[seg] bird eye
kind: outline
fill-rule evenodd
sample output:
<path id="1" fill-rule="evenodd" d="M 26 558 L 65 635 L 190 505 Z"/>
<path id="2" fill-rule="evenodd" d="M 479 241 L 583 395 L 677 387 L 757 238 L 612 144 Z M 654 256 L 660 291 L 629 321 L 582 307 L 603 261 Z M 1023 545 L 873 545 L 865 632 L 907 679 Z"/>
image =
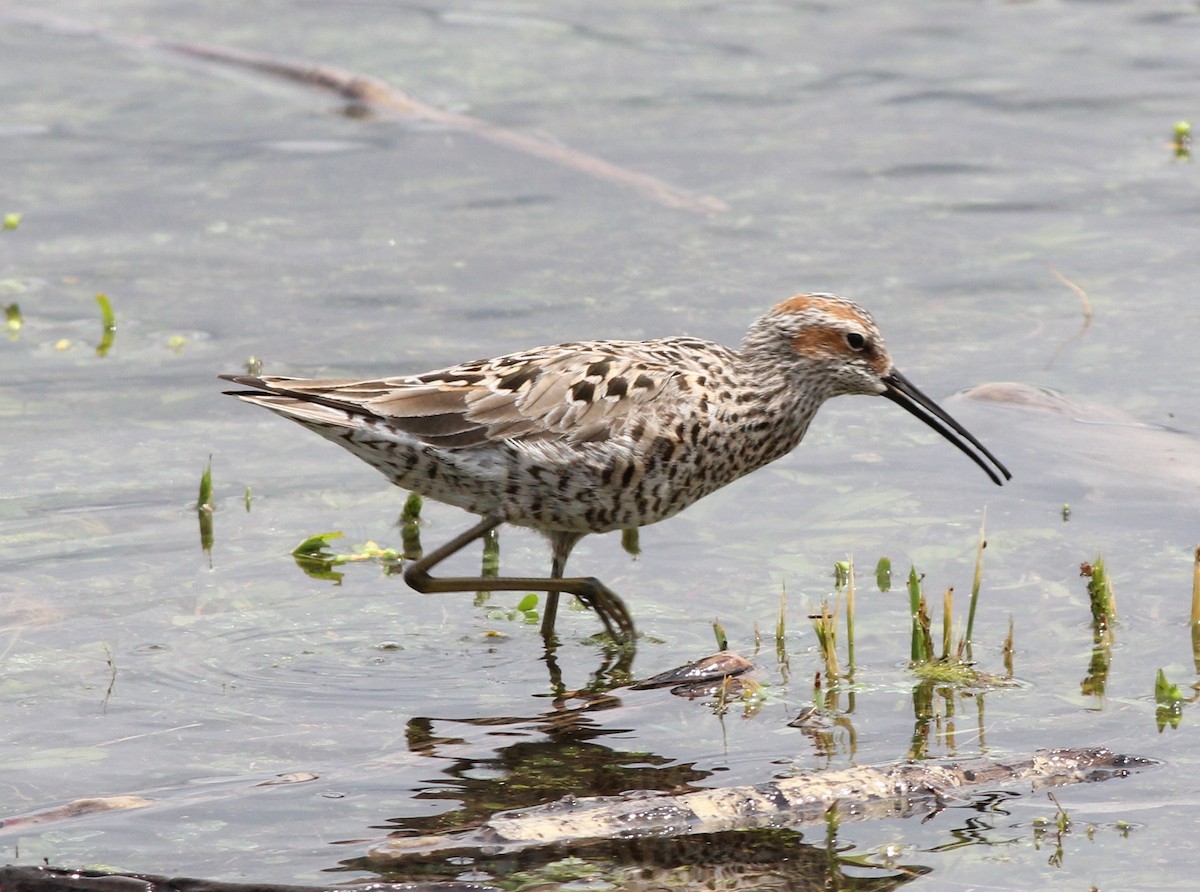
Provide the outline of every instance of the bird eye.
<path id="1" fill-rule="evenodd" d="M 867 343 L 866 339 L 861 333 L 855 332 L 850 332 L 846 334 L 846 343 L 854 352 L 860 352 L 865 349 Z"/>

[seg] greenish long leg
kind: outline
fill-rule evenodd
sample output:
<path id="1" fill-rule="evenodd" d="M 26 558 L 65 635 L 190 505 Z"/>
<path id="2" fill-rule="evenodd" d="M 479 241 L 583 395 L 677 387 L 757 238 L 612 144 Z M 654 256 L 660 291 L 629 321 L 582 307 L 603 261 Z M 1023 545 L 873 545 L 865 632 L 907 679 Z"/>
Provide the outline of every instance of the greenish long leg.
<path id="1" fill-rule="evenodd" d="M 476 525 L 409 565 L 404 572 L 405 583 L 420 593 L 437 593 L 480 591 L 539 591 L 547 594 L 541 633 L 547 640 L 552 636 L 560 593 L 573 594 L 596 612 L 609 635 L 618 642 L 631 643 L 635 634 L 634 624 L 626 606 L 618 596 L 593 577 L 561 577 L 566 555 L 555 554 L 551 577 L 457 577 L 435 578 L 428 573 L 436 565 L 501 524 L 501 519 L 485 517 Z"/>

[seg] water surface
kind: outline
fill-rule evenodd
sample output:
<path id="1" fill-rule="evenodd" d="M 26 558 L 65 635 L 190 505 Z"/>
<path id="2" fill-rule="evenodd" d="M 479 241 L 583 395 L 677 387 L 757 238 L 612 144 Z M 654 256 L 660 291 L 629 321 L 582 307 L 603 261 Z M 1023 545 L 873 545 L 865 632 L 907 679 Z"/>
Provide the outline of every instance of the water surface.
<path id="1" fill-rule="evenodd" d="M 1032 827 L 1055 808 L 1039 796 L 1008 801 L 1003 809 L 952 808 L 932 820 L 845 825 L 839 835 L 849 855 L 931 869 L 914 888 L 1187 887 L 1199 863 L 1187 844 L 1198 773 L 1192 715 L 1160 734 L 1151 693 L 1158 667 L 1185 688 L 1195 680 L 1187 621 L 1196 531 L 1197 171 L 1168 145 L 1175 120 L 1195 115 L 1197 10 L 1181 3 L 843 4 L 258 3 L 231 17 L 203 5 L 128 2 L 40 4 L 39 9 L 106 32 L 7 23 L 1 31 L 0 212 L 21 212 L 19 228 L 0 232 L 0 298 L 20 305 L 26 325 L 0 346 L 0 588 L 5 816 L 26 815 L 86 796 L 141 795 L 153 806 L 5 830 L 8 860 L 279 882 L 328 882 L 367 877 L 363 840 L 577 792 L 758 782 L 785 765 L 841 767 L 903 759 L 915 737 L 904 596 L 867 585 L 878 557 L 925 572 L 928 591 L 969 590 L 983 510 L 988 539 L 975 657 L 996 673 L 1011 617 L 1019 688 L 941 700 L 925 751 L 936 757 L 1099 743 L 1167 761 L 1165 770 L 1059 794 L 1077 824 L 1056 864 Z M 554 699 L 536 628 L 507 616 L 520 597 L 418 596 L 371 564 L 351 565 L 338 585 L 304 576 L 287 553 L 308 534 L 341 529 L 345 543 L 397 543 L 402 494 L 364 465 L 300 429 L 220 395 L 216 377 L 258 356 L 271 374 L 396 374 L 565 339 L 690 333 L 732 343 L 769 304 L 800 290 L 835 290 L 875 312 L 901 369 L 939 400 L 980 382 L 1015 379 L 1171 429 L 1169 446 L 993 405 L 958 400 L 953 412 L 1015 471 L 1004 490 L 890 403 L 855 397 L 825 407 L 800 451 L 642 534 L 636 561 L 613 535 L 585 540 L 571 562 L 625 594 L 644 635 L 632 671 L 646 675 L 711 651 L 714 618 L 740 652 L 757 655 L 767 699 L 750 718 L 648 691 Z M 431 104 L 571 147 L 729 204 L 726 213 L 698 215 L 431 122 L 347 116 L 337 98 L 259 75 L 138 48 L 105 35 L 152 35 L 322 63 L 379 77 Z M 860 568 L 857 692 L 829 750 L 784 724 L 812 699 L 819 658 L 804 614 L 833 589 L 832 565 L 850 554 Z M 1093 649 L 1080 563 L 1102 553 L 1116 582 L 1120 619 L 1104 696 L 1081 694 Z M 592 616 L 564 611 L 558 663 L 568 690 L 613 683 Z M 505 572 L 542 573 L 548 556 L 536 534 L 506 528 L 500 537 Z M 217 493 L 212 553 L 201 550 L 193 502 L 210 455 Z M 468 525 L 460 511 L 427 505 L 421 537 L 428 546 Z M 119 320 L 113 347 L 101 358 L 97 292 L 110 296 Z M 789 603 L 786 666 L 771 641 L 782 591 Z M 1084 335 L 1082 302 L 1051 270 L 1085 289 L 1093 317 Z"/>

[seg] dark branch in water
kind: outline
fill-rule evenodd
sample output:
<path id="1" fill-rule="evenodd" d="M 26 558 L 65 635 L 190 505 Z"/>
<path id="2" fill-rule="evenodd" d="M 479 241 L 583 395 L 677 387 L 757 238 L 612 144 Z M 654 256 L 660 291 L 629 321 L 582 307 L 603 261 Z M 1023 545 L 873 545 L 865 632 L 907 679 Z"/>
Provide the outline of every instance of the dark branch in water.
<path id="1" fill-rule="evenodd" d="M 551 144 L 519 132 L 500 127 L 480 119 L 435 108 L 377 78 L 311 62 L 283 60 L 220 46 L 173 42 L 147 36 L 122 34 L 62 17 L 0 6 L 0 17 L 60 33 L 94 38 L 120 46 L 186 57 L 267 74 L 305 86 L 331 92 L 355 104 L 436 123 L 596 178 L 626 186 L 663 205 L 710 216 L 728 210 L 728 205 L 715 197 L 688 192 L 653 176 L 632 171 L 565 146 Z"/>

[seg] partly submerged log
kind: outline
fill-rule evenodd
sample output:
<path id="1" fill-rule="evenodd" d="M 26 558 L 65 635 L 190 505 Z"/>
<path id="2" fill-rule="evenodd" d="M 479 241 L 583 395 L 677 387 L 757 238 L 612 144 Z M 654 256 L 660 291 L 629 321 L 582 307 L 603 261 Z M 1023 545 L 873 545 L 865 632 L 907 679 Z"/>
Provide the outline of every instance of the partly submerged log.
<path id="1" fill-rule="evenodd" d="M 679 795 L 639 792 L 613 797 L 566 798 L 544 806 L 499 813 L 475 829 L 435 836 L 397 837 L 370 849 L 368 860 L 375 865 L 463 857 L 496 857 L 540 847 L 579 847 L 591 841 L 680 836 L 767 827 L 787 827 L 826 820 L 833 809 L 839 821 L 907 816 L 939 810 L 945 802 L 1016 785 L 1027 789 L 1106 780 L 1158 764 L 1150 759 L 1116 754 L 1104 747 L 1039 751 L 1026 758 L 998 761 L 984 758 L 949 762 L 907 762 L 891 767 L 860 767 L 781 778 L 757 785 L 700 790 Z"/>
<path id="2" fill-rule="evenodd" d="M 0 891 L 5 892 L 342 892 L 348 888 L 358 892 L 502 892 L 496 886 L 467 882 L 368 883 L 351 886 L 335 883 L 320 886 L 262 883 L 241 883 L 137 873 L 117 873 L 94 870 L 74 870 L 43 866 L 10 866 L 0 866 Z"/>

